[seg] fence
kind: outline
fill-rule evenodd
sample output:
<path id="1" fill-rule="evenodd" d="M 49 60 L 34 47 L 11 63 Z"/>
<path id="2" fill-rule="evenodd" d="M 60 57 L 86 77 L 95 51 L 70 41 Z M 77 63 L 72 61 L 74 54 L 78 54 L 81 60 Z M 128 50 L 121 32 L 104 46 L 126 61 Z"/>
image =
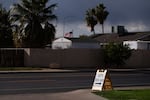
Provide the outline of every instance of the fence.
<path id="1" fill-rule="evenodd" d="M 103 51 L 100 49 L 69 49 L 61 50 L 43 49 L 34 49 L 26 48 L 24 49 L 0 49 L 0 65 L 1 67 L 10 66 L 31 66 L 57 68 L 95 68 L 100 67 L 104 64 L 103 59 Z M 132 52 L 132 56 L 128 59 L 123 67 L 134 68 L 150 68 L 150 59 L 149 61 L 150 55 L 150 50 L 136 50 Z"/>
<path id="2" fill-rule="evenodd" d="M 103 59 L 103 50 L 99 49 L 72 49 L 60 50 L 42 49 L 25 49 L 25 61 L 24 59 L 25 66 L 47 66 L 56 68 L 73 67 L 73 68 L 80 67 L 88 67 L 93 68 L 100 67 L 104 64 Z M 132 52 L 132 56 L 126 61 L 125 65 L 119 67 L 128 68 L 150 68 L 150 59 L 149 61 L 150 55 L 150 50 L 135 50 Z"/>
<path id="3" fill-rule="evenodd" d="M 24 50 L 17 49 L 13 49 L 3 48 L 5 49 L 0 49 L 0 66 L 3 67 L 8 66 L 6 67 L 10 67 L 17 66 L 15 67 L 20 66 L 24 66 Z"/>
<path id="4" fill-rule="evenodd" d="M 132 56 L 127 60 L 125 65 L 123 66 L 130 68 L 150 68 L 150 58 L 149 60 L 150 56 L 150 50 L 135 50 L 132 52 Z"/>
<path id="5" fill-rule="evenodd" d="M 44 66 L 53 68 L 79 68 L 83 67 L 94 68 L 100 66 L 98 65 L 102 65 L 103 61 L 102 50 L 98 49 L 68 49 L 60 50 L 44 49 L 25 49 L 25 58 L 24 60 L 25 66 Z"/>

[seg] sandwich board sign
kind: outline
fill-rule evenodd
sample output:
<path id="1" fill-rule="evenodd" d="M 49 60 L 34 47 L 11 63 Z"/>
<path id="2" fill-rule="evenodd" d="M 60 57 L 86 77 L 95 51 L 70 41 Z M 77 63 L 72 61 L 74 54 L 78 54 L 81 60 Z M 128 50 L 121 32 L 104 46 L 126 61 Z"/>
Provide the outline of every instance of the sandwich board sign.
<path id="1" fill-rule="evenodd" d="M 109 75 L 108 71 L 103 69 L 98 69 L 100 70 L 97 70 L 94 81 L 92 88 L 92 91 L 99 91 L 108 90 L 112 90 L 112 85 Z"/>

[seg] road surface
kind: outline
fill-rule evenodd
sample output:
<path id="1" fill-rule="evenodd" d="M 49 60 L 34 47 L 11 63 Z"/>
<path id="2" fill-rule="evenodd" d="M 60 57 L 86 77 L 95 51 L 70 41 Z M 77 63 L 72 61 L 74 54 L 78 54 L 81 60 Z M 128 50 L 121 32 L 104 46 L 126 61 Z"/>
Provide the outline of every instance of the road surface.
<path id="1" fill-rule="evenodd" d="M 90 89 L 92 86 L 95 75 L 95 72 L 76 72 L 54 73 L 50 73 L 46 72 L 48 73 L 14 73 L 0 74 L 0 95 L 5 94 L 19 94 L 42 93 L 54 93 L 63 92 L 80 89 Z M 110 76 L 112 81 L 113 87 L 130 86 L 141 86 L 143 85 L 150 86 L 150 76 L 149 72 L 110 72 Z"/>

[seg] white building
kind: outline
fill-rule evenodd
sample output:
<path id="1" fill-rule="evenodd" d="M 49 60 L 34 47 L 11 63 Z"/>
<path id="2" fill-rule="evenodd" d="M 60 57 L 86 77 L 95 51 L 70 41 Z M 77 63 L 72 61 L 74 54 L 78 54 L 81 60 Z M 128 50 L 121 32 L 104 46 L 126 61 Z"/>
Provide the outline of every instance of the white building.
<path id="1" fill-rule="evenodd" d="M 150 41 L 141 41 L 137 40 L 139 41 L 125 41 L 123 42 L 124 46 L 125 44 L 129 46 L 131 50 L 132 49 L 136 49 L 135 50 L 139 49 L 144 50 L 150 50 Z"/>
<path id="2" fill-rule="evenodd" d="M 52 49 L 67 49 L 72 47 L 72 41 L 68 39 L 64 38 L 60 38 L 55 40 L 52 42 Z"/>

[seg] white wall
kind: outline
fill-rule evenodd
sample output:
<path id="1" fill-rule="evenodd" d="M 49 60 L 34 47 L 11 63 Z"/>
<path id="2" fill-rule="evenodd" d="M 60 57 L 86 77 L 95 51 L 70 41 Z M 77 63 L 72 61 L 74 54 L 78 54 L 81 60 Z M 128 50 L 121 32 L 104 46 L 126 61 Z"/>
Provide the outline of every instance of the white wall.
<path id="1" fill-rule="evenodd" d="M 124 41 L 123 44 L 127 44 L 130 48 L 131 49 L 135 49 L 135 50 L 139 49 L 144 50 L 150 50 L 150 41 Z"/>
<path id="2" fill-rule="evenodd" d="M 127 45 L 131 48 L 129 49 L 133 49 L 137 50 L 138 49 L 138 45 L 137 41 L 124 41 L 123 44 L 126 45 Z"/>

